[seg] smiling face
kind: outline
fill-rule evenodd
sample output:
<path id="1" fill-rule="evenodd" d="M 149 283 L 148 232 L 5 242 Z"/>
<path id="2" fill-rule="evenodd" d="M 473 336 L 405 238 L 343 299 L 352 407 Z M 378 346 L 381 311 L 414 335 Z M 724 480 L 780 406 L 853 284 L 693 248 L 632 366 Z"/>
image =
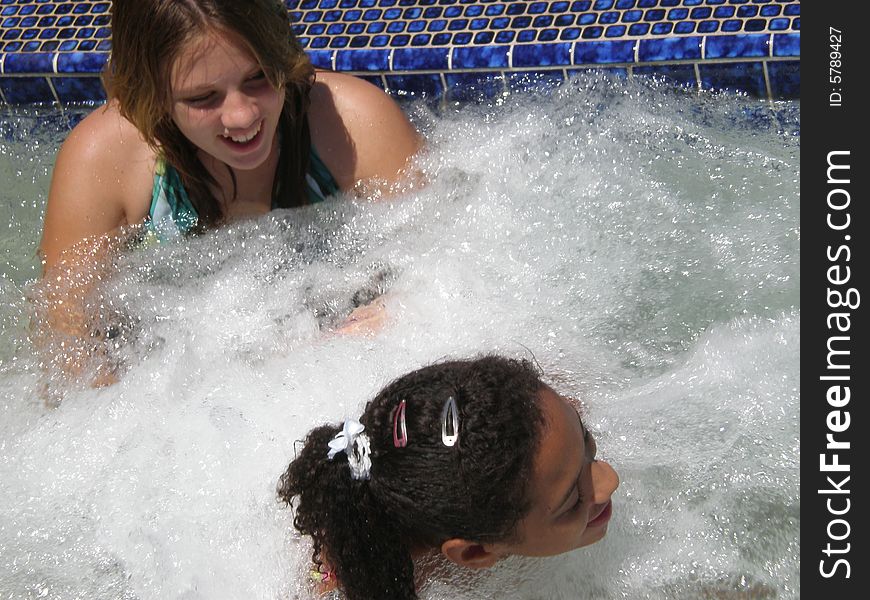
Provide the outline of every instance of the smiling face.
<path id="1" fill-rule="evenodd" d="M 544 421 L 540 444 L 534 463 L 533 477 L 529 487 L 531 509 L 517 526 L 517 541 L 494 544 L 490 551 L 503 555 L 548 556 L 558 554 L 591 544 L 605 536 L 612 510 L 610 498 L 619 484 L 618 476 L 611 466 L 602 461 L 595 460 L 596 448 L 595 440 L 582 423 L 572 404 L 545 386 L 539 395 Z"/>
<path id="2" fill-rule="evenodd" d="M 273 87 L 264 74 L 260 65 L 244 44 L 227 34 L 211 31 L 191 40 L 174 64 L 171 75 L 172 106 L 171 111 L 173 120 L 184 136 L 198 147 L 204 158 L 211 157 L 235 169 L 250 170 L 266 164 L 272 153 L 277 152 L 277 127 L 284 103 L 284 92 Z"/>

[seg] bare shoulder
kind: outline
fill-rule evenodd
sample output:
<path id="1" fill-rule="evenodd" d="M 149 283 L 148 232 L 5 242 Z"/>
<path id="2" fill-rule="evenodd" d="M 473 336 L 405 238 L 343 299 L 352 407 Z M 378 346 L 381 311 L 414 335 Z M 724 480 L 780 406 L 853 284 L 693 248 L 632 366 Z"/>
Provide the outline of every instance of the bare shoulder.
<path id="1" fill-rule="evenodd" d="M 59 150 L 53 170 L 40 249 L 48 264 L 54 261 L 63 250 L 85 238 L 110 232 L 120 226 L 142 221 L 148 211 L 155 156 L 133 125 L 123 118 L 111 103 L 93 111 L 74 127 Z"/>
<path id="2" fill-rule="evenodd" d="M 112 102 L 94 110 L 77 124 L 64 142 L 59 155 L 73 155 L 75 161 L 87 167 L 96 168 L 109 167 L 113 169 L 120 167 L 126 172 L 134 171 L 138 168 L 153 167 L 154 151 L 148 147 L 133 124 L 123 118 Z"/>
<path id="3" fill-rule="evenodd" d="M 361 179 L 376 178 L 392 182 L 401 176 L 410 159 L 422 146 L 421 137 L 397 103 L 378 87 L 362 79 L 345 74 L 330 72 L 317 72 L 317 80 L 311 92 L 311 127 L 314 144 L 342 188 L 348 188 Z"/>

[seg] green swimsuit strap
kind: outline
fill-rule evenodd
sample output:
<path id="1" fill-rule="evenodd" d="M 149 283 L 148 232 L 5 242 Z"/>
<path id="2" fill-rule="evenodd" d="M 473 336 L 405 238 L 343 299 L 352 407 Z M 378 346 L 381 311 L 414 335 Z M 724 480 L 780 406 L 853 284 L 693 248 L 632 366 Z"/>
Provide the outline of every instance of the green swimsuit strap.
<path id="1" fill-rule="evenodd" d="M 309 203 L 314 203 L 322 201 L 327 197 L 335 194 L 340 191 L 337 183 L 325 164 L 317 153 L 313 145 L 310 145 L 310 160 L 308 172 L 306 175 L 306 181 L 308 189 L 308 197 Z"/>

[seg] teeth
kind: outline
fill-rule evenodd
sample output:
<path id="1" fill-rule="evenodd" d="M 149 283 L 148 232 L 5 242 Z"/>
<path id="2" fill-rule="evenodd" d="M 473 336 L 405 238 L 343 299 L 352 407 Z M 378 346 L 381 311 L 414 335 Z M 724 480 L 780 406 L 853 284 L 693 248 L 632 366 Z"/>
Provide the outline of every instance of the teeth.
<path id="1" fill-rule="evenodd" d="M 244 143 L 249 141 L 255 137 L 259 132 L 263 123 L 261 121 L 257 126 L 257 128 L 253 132 L 246 136 L 242 136 L 238 137 L 234 136 L 223 136 L 228 138 L 237 143 Z"/>

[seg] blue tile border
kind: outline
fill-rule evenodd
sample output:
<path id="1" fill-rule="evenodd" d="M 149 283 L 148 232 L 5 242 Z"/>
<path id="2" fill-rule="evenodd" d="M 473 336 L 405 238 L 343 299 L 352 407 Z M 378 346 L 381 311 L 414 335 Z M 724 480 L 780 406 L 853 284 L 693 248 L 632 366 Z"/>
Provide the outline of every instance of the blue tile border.
<path id="1" fill-rule="evenodd" d="M 754 34 L 752 35 L 714 36 L 708 37 L 705 41 L 704 51 L 706 59 L 723 58 L 753 58 L 770 56 L 770 35 L 764 34 Z"/>
<path id="2" fill-rule="evenodd" d="M 456 97 L 459 81 L 501 81 L 503 89 L 518 89 L 534 72 L 539 80 L 556 81 L 566 73 L 591 68 L 638 75 L 657 74 L 681 85 L 691 84 L 703 89 L 727 89 L 776 98 L 790 98 L 799 95 L 800 0 L 529 0 L 509 2 L 494 0 L 285 0 L 295 31 L 316 67 L 347 72 L 368 78 L 397 95 L 428 97 L 439 94 Z M 102 101 L 105 97 L 97 77 L 106 64 L 110 42 L 108 0 L 1 0 L 0 5 L 0 101 L 8 103 Z"/>

